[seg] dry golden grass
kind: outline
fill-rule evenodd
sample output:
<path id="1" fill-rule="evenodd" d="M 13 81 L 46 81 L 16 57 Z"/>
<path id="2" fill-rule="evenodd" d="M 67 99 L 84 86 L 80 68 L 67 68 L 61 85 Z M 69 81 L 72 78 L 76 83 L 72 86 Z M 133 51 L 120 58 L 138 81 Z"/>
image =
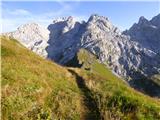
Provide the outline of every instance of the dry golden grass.
<path id="1" fill-rule="evenodd" d="M 80 99 L 81 97 L 75 81 L 73 76 L 64 68 L 50 61 L 45 60 L 31 52 L 14 40 L 5 37 L 1 37 L 2 46 L 2 119 L 21 119 L 19 118 L 26 119 L 38 119 L 38 116 L 52 118 L 71 119 L 75 118 L 79 120 L 81 112 L 80 110 L 81 103 Z"/>
<path id="2" fill-rule="evenodd" d="M 47 120 L 51 119 L 70 120 L 80 120 L 92 118 L 92 120 L 98 120 L 102 119 L 106 120 L 110 119 L 111 120 L 160 120 L 160 101 L 156 99 L 151 98 L 140 93 L 131 88 L 124 82 L 111 73 L 109 70 L 95 60 L 93 58 L 92 70 L 88 71 L 76 68 L 70 68 L 62 67 L 48 60 L 45 60 L 25 48 L 15 40 L 7 37 L 1 36 L 2 47 L 1 51 L 2 61 L 2 99 L 2 120 L 17 120 L 21 119 L 26 120 L 34 119 L 33 120 L 39 119 L 43 119 Z M 86 54 L 80 55 L 80 59 L 89 60 L 86 57 L 89 53 L 81 51 Z M 89 62 L 85 65 L 89 66 Z"/>

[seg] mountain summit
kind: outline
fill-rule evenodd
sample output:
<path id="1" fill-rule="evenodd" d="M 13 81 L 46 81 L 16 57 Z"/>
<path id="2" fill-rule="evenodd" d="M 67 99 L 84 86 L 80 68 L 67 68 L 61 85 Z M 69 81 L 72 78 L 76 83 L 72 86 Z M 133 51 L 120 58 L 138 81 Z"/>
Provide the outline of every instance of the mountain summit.
<path id="1" fill-rule="evenodd" d="M 49 36 L 49 30 L 48 30 L 44 27 L 36 23 L 30 23 L 23 25 L 18 28 L 16 29 L 18 30 L 9 33 L 5 33 L 9 36 L 13 36 L 11 37 L 18 39 L 20 43 L 34 52 L 41 56 L 46 57 L 47 57 L 47 53 L 45 49 L 48 45 L 47 40 L 48 42 Z"/>
<path id="2" fill-rule="evenodd" d="M 143 17 L 140 17 L 139 22 L 134 24 L 130 29 L 124 32 L 124 34 L 126 34 L 130 36 L 131 36 L 131 40 L 136 41 L 143 47 L 148 49 L 156 53 L 160 53 L 160 46 L 159 48 L 160 44 L 160 14 L 156 16 L 151 19 L 150 21 Z"/>
<path id="3" fill-rule="evenodd" d="M 65 65 L 66 63 L 74 58 L 79 49 L 84 48 L 96 55 L 100 62 L 111 68 L 118 75 L 127 79 L 132 78 L 139 78 L 139 76 L 149 76 L 160 73 L 160 36 L 159 15 L 155 17 L 150 21 L 141 16 L 138 23 L 134 24 L 129 30 L 122 32 L 115 26 L 110 22 L 108 18 L 94 14 L 89 18 L 87 22 L 79 22 L 75 20 L 71 17 L 55 20 L 49 25 L 47 29 L 42 27 L 39 25 L 33 23 L 24 25 L 19 28 L 15 31 L 10 33 L 6 33 L 6 35 L 10 36 L 19 40 L 20 44 L 21 43 L 41 56 L 48 58 L 60 64 Z"/>

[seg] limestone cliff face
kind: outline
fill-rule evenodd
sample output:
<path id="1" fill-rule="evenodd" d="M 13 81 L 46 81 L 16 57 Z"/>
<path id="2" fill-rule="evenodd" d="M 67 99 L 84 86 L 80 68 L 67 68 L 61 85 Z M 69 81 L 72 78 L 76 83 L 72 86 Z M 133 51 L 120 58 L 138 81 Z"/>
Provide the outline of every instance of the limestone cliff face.
<path id="1" fill-rule="evenodd" d="M 50 32 L 48 43 L 49 43 L 48 47 L 46 49 L 48 54 L 48 58 L 49 58 L 61 64 L 63 64 L 67 62 L 69 60 L 74 57 L 75 54 L 80 47 L 80 41 L 81 33 L 81 29 L 83 29 L 83 24 L 76 21 L 75 20 L 74 18 L 70 16 L 71 17 L 60 19 L 62 20 L 54 20 L 53 23 L 48 26 L 48 29 Z"/>
<path id="2" fill-rule="evenodd" d="M 27 24 L 22 26 L 15 31 L 5 35 L 11 36 L 19 40 L 21 43 L 41 56 L 45 57 L 57 62 L 57 63 L 64 64 L 68 61 L 72 59 L 80 48 L 84 48 L 90 51 L 98 57 L 100 61 L 110 67 L 114 72 L 123 77 L 128 78 L 130 77 L 135 78 L 140 74 L 147 76 L 160 72 L 160 24 L 159 15 L 155 17 L 149 21 L 142 17 L 140 19 L 138 23 L 133 25 L 128 31 L 122 32 L 116 27 L 105 17 L 97 15 L 91 15 L 87 22 L 81 22 L 75 21 L 73 17 L 64 18 L 52 21 L 54 22 L 47 27 L 49 28 L 44 28 L 39 25 L 35 24 Z"/>
<path id="3" fill-rule="evenodd" d="M 112 25 L 110 21 L 106 18 L 102 16 L 92 15 L 94 16 L 91 16 L 87 23 L 85 32 L 84 33 L 81 40 L 82 46 L 86 48 L 99 57 L 100 61 L 104 63 L 109 65 L 112 69 L 115 72 L 121 76 L 126 77 L 130 76 L 130 77 L 134 78 L 139 77 L 136 75 L 140 73 L 146 76 L 156 73 L 159 70 L 160 66 L 160 59 L 158 52 L 157 53 L 151 49 L 148 49 L 150 48 L 144 46 L 143 43 L 131 39 L 134 39 L 128 35 L 124 35 L 118 28 Z M 159 42 L 157 43 L 156 47 L 160 46 Z"/>
<path id="4" fill-rule="evenodd" d="M 26 47 L 33 51 L 39 55 L 46 58 L 47 54 L 46 50 L 45 50 L 48 45 L 48 42 L 47 44 L 49 37 L 49 30 L 48 30 L 44 27 L 39 25 L 36 23 L 29 23 L 24 25 L 23 25 L 18 28 L 16 29 L 18 30 L 9 33 L 5 33 L 5 35 L 10 36 L 18 40 L 19 40 L 20 43 Z"/>

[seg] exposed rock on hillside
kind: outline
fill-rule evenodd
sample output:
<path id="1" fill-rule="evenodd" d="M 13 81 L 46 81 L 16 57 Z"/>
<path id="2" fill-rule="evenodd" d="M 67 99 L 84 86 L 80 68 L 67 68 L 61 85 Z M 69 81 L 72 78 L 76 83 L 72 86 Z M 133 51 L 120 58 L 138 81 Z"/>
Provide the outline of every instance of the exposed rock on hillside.
<path id="1" fill-rule="evenodd" d="M 10 36 L 18 40 L 19 40 L 20 43 L 26 47 L 33 51 L 41 56 L 46 57 L 47 55 L 47 54 L 46 50 L 45 50 L 48 45 L 47 40 L 48 42 L 49 36 L 49 31 L 45 28 L 44 27 L 39 25 L 36 23 L 29 23 L 24 25 L 23 25 L 18 28 L 16 29 L 18 30 L 8 33 L 7 33 L 4 35 Z"/>
<path id="2" fill-rule="evenodd" d="M 74 18 L 70 16 L 70 17 L 62 19 L 57 21 L 58 20 L 53 21 L 53 24 L 50 24 L 48 27 L 48 29 L 50 32 L 48 43 L 49 44 L 47 48 L 46 49 L 48 54 L 48 58 L 53 60 L 61 64 L 63 64 L 67 62 L 69 60 L 74 57 L 75 54 L 80 47 L 80 38 L 83 31 L 82 32 L 83 26 L 84 25 L 76 21 L 75 20 Z"/>
<path id="3" fill-rule="evenodd" d="M 102 62 L 109 65 L 113 70 L 121 76 L 130 76 L 134 78 L 139 77 L 137 73 L 140 73 L 147 76 L 156 73 L 160 67 L 160 62 L 159 55 L 150 49 L 142 46 L 141 45 L 138 41 L 135 41 L 131 40 L 129 36 L 124 35 L 119 32 L 118 28 L 112 25 L 110 21 L 106 18 L 101 16 L 100 16 L 95 15 L 91 16 L 87 23 L 85 32 L 82 36 L 82 40 L 81 42 L 83 47 L 87 48 L 89 50 L 93 53 L 97 55 Z"/>
<path id="4" fill-rule="evenodd" d="M 146 48 L 152 51 L 154 54 L 159 53 L 160 53 L 160 14 L 156 16 L 151 19 L 150 21 L 143 17 L 140 17 L 139 22 L 134 24 L 130 29 L 124 32 L 124 34 L 130 35 L 131 36 L 131 40 L 136 41 L 139 43 L 140 43 L 141 46 Z"/>

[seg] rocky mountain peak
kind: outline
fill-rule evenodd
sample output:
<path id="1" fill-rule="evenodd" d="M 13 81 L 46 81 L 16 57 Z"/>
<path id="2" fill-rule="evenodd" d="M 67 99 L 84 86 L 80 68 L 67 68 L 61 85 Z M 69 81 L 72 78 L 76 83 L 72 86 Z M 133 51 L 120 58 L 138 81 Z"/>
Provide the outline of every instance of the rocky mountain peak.
<path id="1" fill-rule="evenodd" d="M 143 16 L 142 15 L 139 19 L 139 20 L 138 24 L 141 25 L 149 24 L 149 21 Z"/>
<path id="2" fill-rule="evenodd" d="M 136 41 L 142 46 L 145 48 L 149 49 L 154 52 L 159 53 L 160 53 L 160 46 L 159 48 L 160 44 L 160 14 L 154 17 L 150 20 L 145 19 L 147 18 L 141 17 L 140 18 L 138 24 L 134 24 L 130 29 L 122 33 L 126 34 L 124 35 L 128 35 L 130 36 L 132 41 Z"/>
<path id="3" fill-rule="evenodd" d="M 93 21 L 102 20 L 106 21 L 107 20 L 108 22 L 108 18 L 103 16 L 101 16 L 97 14 L 93 14 L 89 17 L 88 22 Z"/>
<path id="4" fill-rule="evenodd" d="M 49 25 L 48 28 L 49 30 L 58 29 L 54 31 L 58 31 L 62 33 L 62 34 L 66 33 L 70 30 L 74 28 L 75 25 L 80 24 L 78 21 L 76 21 L 74 17 L 71 16 L 67 17 L 60 18 L 53 20 L 53 24 Z"/>
<path id="5" fill-rule="evenodd" d="M 46 51 L 45 50 L 46 46 L 48 45 L 47 42 L 48 41 L 50 32 L 44 27 L 36 23 L 30 23 L 23 25 L 18 28 L 17 29 L 16 31 L 8 33 L 5 33 L 6 36 L 11 36 L 16 39 L 22 44 L 26 47 L 43 57 L 46 57 L 47 55 Z"/>
<path id="6" fill-rule="evenodd" d="M 74 21 L 74 17 L 73 16 L 69 16 L 67 19 L 67 21 Z"/>
<path id="7" fill-rule="evenodd" d="M 153 17 L 151 21 L 150 22 L 154 25 L 158 27 L 160 27 L 160 14 L 156 15 L 158 16 Z"/>
<path id="8" fill-rule="evenodd" d="M 27 33 L 29 34 L 30 32 L 33 33 L 37 34 L 45 39 L 49 39 L 48 38 L 49 31 L 48 30 L 47 31 L 45 27 L 40 25 L 36 23 L 29 23 L 25 24 L 21 26 L 18 28 L 17 29 L 18 31 L 24 33 L 24 34 Z"/>
<path id="9" fill-rule="evenodd" d="M 98 14 L 93 14 L 93 16 L 92 14 L 88 20 L 87 25 L 88 23 L 88 28 L 89 30 L 91 26 L 91 29 L 97 28 L 97 30 L 100 29 L 101 30 L 108 31 L 112 30 L 114 26 L 112 24 L 107 17 L 96 15 Z"/>
<path id="10" fill-rule="evenodd" d="M 39 24 L 35 23 L 29 23 L 22 25 L 19 27 L 18 26 L 19 31 L 21 29 L 32 27 L 30 28 L 38 28 L 39 26 Z"/>
<path id="11" fill-rule="evenodd" d="M 53 22 L 54 23 L 67 21 L 65 22 L 74 22 L 75 20 L 76 19 L 72 16 L 67 16 L 69 17 L 63 17 L 54 19 Z"/>

